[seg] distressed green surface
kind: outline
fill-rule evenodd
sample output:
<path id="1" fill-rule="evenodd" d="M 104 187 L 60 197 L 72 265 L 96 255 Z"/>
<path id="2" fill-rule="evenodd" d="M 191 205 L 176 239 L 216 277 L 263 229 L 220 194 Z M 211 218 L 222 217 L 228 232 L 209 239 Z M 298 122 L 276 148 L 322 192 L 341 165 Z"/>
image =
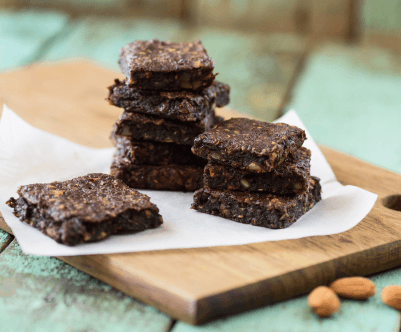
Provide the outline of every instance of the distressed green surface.
<path id="1" fill-rule="evenodd" d="M 8 246 L 11 241 L 13 237 L 9 234 L 1 230 L 0 231 L 0 253 Z"/>
<path id="2" fill-rule="evenodd" d="M 401 35 L 401 0 L 381 1 L 383 0 L 365 0 L 360 3 L 361 7 L 361 25 L 364 30 L 372 31 L 376 33 L 387 34 L 396 34 Z"/>
<path id="3" fill-rule="evenodd" d="M 306 296 L 283 302 L 236 316 L 211 322 L 202 326 L 193 326 L 180 322 L 175 325 L 172 332 L 207 332 L 211 331 L 228 332 L 238 332 L 242 331 L 263 332 L 267 331 L 276 332 L 306 332 L 319 331 L 324 332 L 328 331 L 333 332 L 353 332 L 357 331 L 370 332 L 380 332 L 378 331 L 394 332 L 399 331 L 399 315 L 397 311 L 383 304 L 380 298 L 380 293 L 382 288 L 390 284 L 401 284 L 401 274 L 399 270 L 394 270 L 390 272 L 372 277 L 371 280 L 376 283 L 377 291 L 375 296 L 366 301 L 346 300 L 341 298 L 341 307 L 340 311 L 330 318 L 321 319 L 311 313 L 307 305 L 307 301 Z"/>
<path id="4" fill-rule="evenodd" d="M 230 84 L 231 90 L 229 107 L 267 121 L 271 121 L 277 118 L 282 105 L 291 80 L 295 74 L 296 67 L 300 60 L 305 47 L 305 42 L 302 37 L 291 34 L 275 34 L 267 36 L 258 34 L 243 33 L 207 28 L 188 32 L 188 39 L 201 39 L 210 56 L 212 56 L 215 63 L 215 68 L 218 73 L 217 79 Z"/>
<path id="5" fill-rule="evenodd" d="M 233 108 L 268 119 L 282 102 L 282 88 L 287 86 L 304 46 L 302 39 L 289 35 L 278 35 L 265 38 L 213 29 L 192 30 L 183 28 L 171 21 L 134 20 L 130 21 L 98 21 L 93 18 L 69 23 L 65 29 L 66 17 L 55 14 L 8 14 L 0 11 L 0 69 L 17 67 L 32 60 L 57 60 L 62 58 L 84 56 L 117 70 L 117 56 L 119 48 L 133 39 L 149 39 L 155 37 L 174 40 L 186 40 L 201 38 L 206 47 L 215 60 L 220 79 L 232 85 Z M 383 50 L 370 51 L 340 47 L 330 47 L 316 52 L 309 60 L 302 76 L 298 80 L 291 105 L 297 110 L 315 138 L 322 143 L 400 172 L 401 154 L 399 131 L 401 118 L 399 59 Z M 0 256 L 0 331 L 46 331 L 166 331 L 172 320 L 150 307 L 139 303 L 104 284 L 53 258 L 33 257 L 22 254 L 14 241 Z M 321 320 L 310 313 L 302 297 L 197 327 L 193 327 L 179 322 L 173 327 L 173 332 L 192 331 L 381 331 L 399 331 L 399 316 L 397 312 L 384 306 L 377 295 L 367 302 L 344 301 L 342 310 L 332 318 Z M 401 284 L 401 268 L 372 277 L 379 289 L 387 284 Z M 0 243 L 9 242 L 9 236 L 0 231 Z M 6 58 L 2 57 L 5 49 L 9 50 Z M 373 135 L 376 128 L 380 128 L 377 136 Z M 389 134 L 393 140 L 388 144 Z"/>
<path id="6" fill-rule="evenodd" d="M 293 99 L 287 109 L 295 109 L 316 141 L 320 143 L 397 172 L 401 172 L 401 56 L 378 49 L 355 49 L 337 45 L 329 45 L 322 48 L 309 58 L 304 72 L 299 79 L 293 94 Z"/>
<path id="7" fill-rule="evenodd" d="M 0 13 L 0 70 L 8 69 L 23 65 L 29 64 L 38 54 L 42 45 L 52 37 L 60 32 L 65 26 L 67 19 L 65 15 L 54 13 L 47 13 L 47 14 L 28 12 L 12 12 L 4 11 Z"/>
<path id="8" fill-rule="evenodd" d="M 91 59 L 98 62 L 103 65 L 115 70 L 120 70 L 117 62 L 120 49 L 127 43 L 137 39 L 142 40 L 146 40 L 156 38 L 170 40 L 179 40 L 180 25 L 173 21 L 163 20 L 157 21 L 141 19 L 125 19 L 121 20 L 101 19 L 94 17 L 89 17 L 85 19 L 73 20 L 67 26 L 68 34 L 56 40 L 47 51 L 41 60 L 52 61 L 68 58 L 84 58 Z"/>
<path id="9" fill-rule="evenodd" d="M 15 239 L 0 256 L 0 331 L 114 331 L 168 331 L 171 321 L 169 317 L 148 306 L 138 302 L 107 285 L 54 258 L 29 256 L 22 253 Z"/>

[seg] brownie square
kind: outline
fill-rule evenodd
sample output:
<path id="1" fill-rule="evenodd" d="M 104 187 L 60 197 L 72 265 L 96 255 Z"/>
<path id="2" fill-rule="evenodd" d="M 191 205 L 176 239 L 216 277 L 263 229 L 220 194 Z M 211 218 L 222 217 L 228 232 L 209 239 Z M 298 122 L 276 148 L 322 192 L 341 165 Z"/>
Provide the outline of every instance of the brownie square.
<path id="1" fill-rule="evenodd" d="M 117 158 L 113 162 L 111 166 L 111 174 L 131 187 L 141 189 L 165 190 L 178 191 L 194 191 L 202 187 L 203 181 L 203 175 L 204 165 L 179 165 L 175 164 L 165 165 L 140 165 L 127 163 L 122 161 Z"/>
<path id="2" fill-rule="evenodd" d="M 213 74 L 214 64 L 199 40 L 191 42 L 184 42 L 176 43 L 154 39 L 149 41 L 135 41 L 126 45 L 121 49 L 119 57 L 119 65 L 128 83 L 140 89 L 163 90 L 179 90 L 183 89 L 200 90 L 204 89 L 210 86 L 214 79 L 215 75 Z"/>
<path id="3" fill-rule="evenodd" d="M 191 207 L 200 212 L 211 214 L 242 223 L 274 229 L 279 229 L 289 227 L 305 213 L 321 200 L 321 189 L 319 179 L 315 177 L 310 177 L 310 185 L 307 191 L 298 195 L 281 195 L 261 193 L 252 193 L 226 190 L 220 191 L 207 188 L 202 188 L 194 193 L 194 202 Z"/>
<path id="4" fill-rule="evenodd" d="M 66 181 L 21 186 L 18 190 L 19 198 L 11 198 L 6 203 L 14 209 L 14 214 L 22 221 L 36 228 L 46 235 L 60 243 L 72 246 L 85 242 L 97 241 L 103 239 L 112 234 L 123 232 L 135 232 L 157 227 L 162 224 L 163 220 L 156 205 L 151 203 L 149 197 L 130 188 L 121 181 L 109 175 L 97 173 L 93 173 Z"/>
<path id="5" fill-rule="evenodd" d="M 215 115 L 213 110 L 213 112 L 203 119 L 204 120 L 193 122 L 184 122 L 141 113 L 127 112 L 123 112 L 117 122 L 115 123 L 112 135 L 114 134 L 129 137 L 135 140 L 147 140 L 160 142 L 181 144 L 188 145 L 192 145 L 195 138 L 200 134 L 211 129 L 215 123 Z"/>
<path id="6" fill-rule="evenodd" d="M 270 172 L 254 173 L 226 166 L 213 162 L 209 162 L 205 168 L 204 175 L 204 186 L 216 190 L 233 190 L 255 192 L 267 192 L 279 194 L 299 194 L 304 192 L 308 189 L 310 174 L 310 161 L 311 153 L 308 149 L 301 147 L 291 155 L 281 164 L 276 168 Z"/>
<path id="7" fill-rule="evenodd" d="M 115 84 L 109 87 L 108 101 L 112 105 L 123 108 L 128 112 L 137 112 L 183 121 L 200 121 L 210 114 L 215 107 L 223 107 L 229 103 L 229 94 L 230 90 L 229 86 L 216 81 L 207 89 L 197 92 L 187 90 L 175 91 L 147 90 L 141 90 L 115 79 Z"/>
<path id="8" fill-rule="evenodd" d="M 269 123 L 243 118 L 233 118 L 219 124 L 212 130 L 201 135 L 195 139 L 192 150 L 196 155 L 227 166 L 241 169 L 256 173 L 265 172 L 270 172 L 279 165 L 287 158 L 289 154 L 294 153 L 303 143 L 306 138 L 305 133 L 302 129 L 282 123 Z"/>
<path id="9" fill-rule="evenodd" d="M 137 164 L 160 165 L 176 164 L 185 165 L 193 165 L 195 164 L 204 166 L 207 162 L 205 160 L 193 154 L 190 145 L 182 145 L 171 143 L 165 143 L 149 141 L 144 141 L 132 140 L 127 137 L 122 136 L 112 135 L 112 140 L 117 148 L 116 157 L 122 161 L 128 163 Z"/>

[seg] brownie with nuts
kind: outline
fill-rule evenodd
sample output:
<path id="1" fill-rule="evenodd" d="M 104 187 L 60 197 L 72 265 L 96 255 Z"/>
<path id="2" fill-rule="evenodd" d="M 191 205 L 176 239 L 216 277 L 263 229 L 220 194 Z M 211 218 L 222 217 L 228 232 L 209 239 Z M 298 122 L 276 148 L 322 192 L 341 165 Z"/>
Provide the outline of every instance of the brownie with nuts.
<path id="1" fill-rule="evenodd" d="M 21 186 L 18 190 L 19 198 L 11 198 L 6 203 L 14 210 L 14 214 L 22 221 L 30 225 L 60 243 L 72 246 L 85 242 L 89 242 L 101 240 L 112 234 L 124 232 L 136 232 L 160 226 L 163 220 L 156 205 L 150 202 L 149 197 L 125 185 L 121 180 L 109 175 L 98 173 L 94 173 L 64 181 L 40 184 L 33 184 Z"/>
<path id="2" fill-rule="evenodd" d="M 146 140 L 169 143 L 173 143 L 187 145 L 192 145 L 195 138 L 202 133 L 211 129 L 215 123 L 215 115 L 214 111 L 202 120 L 194 122 L 184 122 L 141 113 L 129 112 L 124 111 L 117 122 L 115 123 L 112 135 L 114 134 L 129 137 L 135 140 Z"/>
<path id="3" fill-rule="evenodd" d="M 141 90 L 115 79 L 115 84 L 109 87 L 108 101 L 112 105 L 123 108 L 128 112 L 137 112 L 159 116 L 165 118 L 175 119 L 181 121 L 199 121 L 205 118 L 215 107 L 223 107 L 229 103 L 229 94 L 230 90 L 229 86 L 216 81 L 208 88 L 198 92 L 186 90 L 176 91 L 146 90 Z"/>
<path id="4" fill-rule="evenodd" d="M 213 60 L 208 56 L 206 51 L 199 40 L 191 42 L 182 42 L 178 43 L 154 39 L 149 41 L 135 41 L 126 45 L 120 50 L 119 61 L 120 68 L 126 79 L 127 83 L 140 89 L 161 90 L 179 90 L 183 89 L 198 90 L 203 90 L 211 85 L 215 76 L 213 73 L 214 65 Z"/>
<path id="5" fill-rule="evenodd" d="M 287 158 L 282 164 L 270 172 L 254 173 L 218 164 L 212 161 L 206 165 L 204 173 L 204 186 L 211 189 L 222 190 L 233 190 L 255 192 L 267 192 L 279 194 L 299 194 L 304 192 L 308 189 L 310 174 L 310 161 L 311 153 L 308 149 L 301 147 Z"/>
<path id="6" fill-rule="evenodd" d="M 220 191 L 207 188 L 202 188 L 194 193 L 194 202 L 191 207 L 200 212 L 206 213 L 218 216 L 242 223 L 269 228 L 276 229 L 286 228 L 290 226 L 317 203 L 321 200 L 321 192 L 320 180 L 315 177 L 311 177 L 310 185 L 307 191 L 301 194 L 287 195 L 282 195 L 262 193 L 252 193 L 226 190 Z"/>
<path id="7" fill-rule="evenodd" d="M 120 179 L 129 186 L 134 188 L 143 189 L 182 191 L 194 191 L 202 187 L 203 181 L 203 175 L 204 165 L 180 165 L 176 164 L 162 165 L 140 165 L 127 163 L 117 158 L 115 158 L 112 164 L 110 173 L 117 178 Z"/>
<path id="8" fill-rule="evenodd" d="M 123 136 L 112 135 L 111 138 L 117 150 L 116 154 L 123 162 L 135 164 L 164 165 L 173 164 L 188 165 L 192 165 L 196 164 L 201 165 L 206 165 L 206 161 L 192 153 L 190 145 L 182 145 L 171 143 L 167 143 L 148 141 L 131 140 L 130 138 Z"/>
<path id="9" fill-rule="evenodd" d="M 202 134 L 196 138 L 192 149 L 193 153 L 199 156 L 224 165 L 257 173 L 265 172 L 269 172 L 285 161 L 289 154 L 294 153 L 303 143 L 306 138 L 305 132 L 301 129 L 297 127 L 282 123 L 270 123 L 244 118 L 233 118 L 217 125 L 210 131 Z"/>

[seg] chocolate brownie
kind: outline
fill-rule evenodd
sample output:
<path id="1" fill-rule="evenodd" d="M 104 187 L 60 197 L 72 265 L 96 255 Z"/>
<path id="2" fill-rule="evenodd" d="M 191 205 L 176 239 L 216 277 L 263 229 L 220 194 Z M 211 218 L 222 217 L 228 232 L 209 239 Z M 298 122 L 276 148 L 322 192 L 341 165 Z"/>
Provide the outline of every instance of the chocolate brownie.
<path id="1" fill-rule="evenodd" d="M 195 138 L 200 134 L 211 129 L 214 125 L 215 121 L 215 115 L 214 111 L 203 120 L 194 122 L 185 122 L 163 118 L 156 116 L 146 114 L 129 112 L 123 112 L 117 122 L 115 123 L 112 135 L 115 134 L 129 137 L 135 140 L 148 140 L 169 143 L 174 143 L 188 145 L 192 145 Z"/>
<path id="2" fill-rule="evenodd" d="M 307 191 L 310 174 L 310 159 L 311 155 L 310 150 L 301 147 L 291 155 L 281 164 L 276 168 L 270 172 L 258 173 L 254 173 L 218 164 L 212 161 L 206 166 L 204 173 L 204 186 L 213 189 L 222 190 L 226 189 L 230 190 L 267 192 L 279 194 L 299 194 Z"/>
<path id="3" fill-rule="evenodd" d="M 126 79 L 127 83 L 140 89 L 181 90 L 181 89 L 202 90 L 210 86 L 214 79 L 215 75 L 213 74 L 214 64 L 199 40 L 192 42 L 186 42 L 176 43 L 154 39 L 149 41 L 135 41 L 126 45 L 121 49 L 119 57 L 119 64 L 122 72 Z"/>
<path id="4" fill-rule="evenodd" d="M 202 187 L 203 181 L 203 174 L 204 166 L 194 165 L 179 165 L 175 164 L 165 165 L 139 165 L 122 162 L 116 158 L 111 165 L 111 174 L 133 188 L 160 190 L 185 191 L 194 191 Z"/>
<path id="5" fill-rule="evenodd" d="M 207 188 L 202 188 L 194 193 L 194 201 L 192 208 L 204 213 L 215 215 L 243 223 L 275 229 L 285 228 L 291 225 L 318 202 L 321 200 L 320 187 L 319 179 L 311 176 L 309 189 L 304 193 L 297 195 L 281 195 L 261 193 L 254 193 L 234 191 L 227 190 L 223 191 L 219 191 Z"/>
<path id="6" fill-rule="evenodd" d="M 109 87 L 108 101 L 112 105 L 123 108 L 129 112 L 137 112 L 159 116 L 165 118 L 175 119 L 181 121 L 198 121 L 204 119 L 213 110 L 215 106 L 222 107 L 229 103 L 229 86 L 216 81 L 208 88 L 199 92 L 185 90 L 177 91 L 141 90 L 119 81 L 115 79 L 115 84 Z"/>
<path id="7" fill-rule="evenodd" d="M 230 86 L 226 84 L 216 81 L 214 81 L 211 87 L 211 89 L 216 98 L 215 101 L 216 107 L 223 107 L 229 104 L 230 100 Z"/>
<path id="8" fill-rule="evenodd" d="M 14 209 L 14 214 L 22 221 L 36 228 L 46 235 L 60 243 L 72 246 L 82 243 L 101 240 L 112 234 L 123 232 L 135 232 L 157 227 L 162 224 L 163 220 L 156 205 L 151 203 L 149 197 L 130 188 L 121 181 L 109 175 L 97 173 L 93 173 L 70 180 L 43 184 L 34 184 L 22 186 L 18 189 L 19 199 L 10 198 L 6 203 Z"/>
<path id="9" fill-rule="evenodd" d="M 171 143 L 165 143 L 149 141 L 144 141 L 132 140 L 127 137 L 123 136 L 112 135 L 112 139 L 117 149 L 116 156 L 125 162 L 136 164 L 163 165 L 173 164 L 188 165 L 195 164 L 205 166 L 207 161 L 195 155 L 191 151 L 191 145 L 182 145 Z"/>
<path id="10" fill-rule="evenodd" d="M 195 139 L 192 151 L 198 156 L 232 167 L 246 170 L 258 173 L 271 171 L 283 162 L 290 153 L 294 153 L 303 143 L 306 138 L 305 133 L 302 129 L 282 123 L 269 123 L 243 118 L 233 118 L 217 125 L 212 130 L 201 135 Z"/>

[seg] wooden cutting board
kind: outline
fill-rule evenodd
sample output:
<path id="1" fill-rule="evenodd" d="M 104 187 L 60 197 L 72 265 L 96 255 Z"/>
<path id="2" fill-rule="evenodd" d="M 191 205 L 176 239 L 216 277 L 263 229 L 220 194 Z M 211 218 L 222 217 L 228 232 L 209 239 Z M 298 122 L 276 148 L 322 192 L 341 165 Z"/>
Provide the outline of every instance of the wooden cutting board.
<path id="1" fill-rule="evenodd" d="M 321 148 L 341 184 L 355 185 L 378 194 L 379 198 L 369 215 L 353 229 L 338 235 L 311 237 L 301 239 L 236 246 L 157 251 L 136 253 L 71 257 L 58 258 L 132 296 L 156 307 L 175 318 L 194 324 L 229 314 L 240 312 L 308 292 L 317 285 L 326 284 L 341 276 L 370 274 L 401 265 L 401 212 L 385 207 L 385 205 L 401 210 L 401 199 L 399 195 L 401 190 L 401 175 L 396 174 L 327 148 Z M 112 125 L 121 113 L 120 109 L 110 106 L 104 100 L 107 94 L 106 86 L 111 85 L 120 74 L 103 69 L 87 62 L 63 62 L 65 63 L 36 65 L 12 72 L 0 74 L 0 105 L 5 103 L 32 125 L 82 144 L 98 148 L 111 146 L 108 137 Z M 225 117 L 238 116 L 239 113 L 223 108 L 219 113 Z M 8 232 L 12 232 L 1 218 L 0 227 Z"/>

